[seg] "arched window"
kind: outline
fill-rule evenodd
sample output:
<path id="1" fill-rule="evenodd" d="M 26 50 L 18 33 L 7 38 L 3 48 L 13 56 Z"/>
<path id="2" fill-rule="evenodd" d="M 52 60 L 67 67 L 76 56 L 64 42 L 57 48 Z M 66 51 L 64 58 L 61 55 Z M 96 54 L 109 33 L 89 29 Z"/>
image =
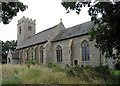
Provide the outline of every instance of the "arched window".
<path id="1" fill-rule="evenodd" d="M 29 51 L 29 50 L 27 50 L 27 59 L 28 61 Z"/>
<path id="2" fill-rule="evenodd" d="M 19 34 L 21 34 L 21 27 L 19 27 Z"/>
<path id="3" fill-rule="evenodd" d="M 33 61 L 35 62 L 35 54 L 34 56 L 35 53 L 33 48 L 32 47 L 31 53 Z"/>
<path id="4" fill-rule="evenodd" d="M 32 31 L 31 30 L 31 26 L 28 26 L 28 30 Z"/>
<path id="5" fill-rule="evenodd" d="M 62 62 L 62 50 L 61 46 L 58 45 L 56 49 L 56 52 L 57 62 Z"/>
<path id="6" fill-rule="evenodd" d="M 24 54 L 25 60 L 29 60 L 27 58 L 27 51 L 25 51 Z"/>
<path id="7" fill-rule="evenodd" d="M 74 64 L 77 65 L 78 65 L 78 61 L 76 60 L 74 60 Z"/>
<path id="8" fill-rule="evenodd" d="M 44 49 L 42 45 L 40 48 L 40 63 L 43 63 L 43 54 L 44 52 L 43 51 Z"/>
<path id="9" fill-rule="evenodd" d="M 10 57 L 9 59 L 8 57 L 8 62 L 11 63 Z"/>
<path id="10" fill-rule="evenodd" d="M 89 61 L 90 59 L 89 47 L 89 43 L 88 42 L 84 40 L 82 43 L 82 61 Z"/>
<path id="11" fill-rule="evenodd" d="M 25 55 L 25 60 L 28 60 L 28 50 L 25 50 L 24 57 Z"/>

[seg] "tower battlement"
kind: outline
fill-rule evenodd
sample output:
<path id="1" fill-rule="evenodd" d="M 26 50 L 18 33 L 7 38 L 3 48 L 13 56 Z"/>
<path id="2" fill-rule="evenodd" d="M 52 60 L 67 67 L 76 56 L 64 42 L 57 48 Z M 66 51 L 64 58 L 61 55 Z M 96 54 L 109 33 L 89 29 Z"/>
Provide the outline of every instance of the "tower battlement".
<path id="1" fill-rule="evenodd" d="M 23 16 L 19 21 L 18 19 L 18 24 L 19 24 L 24 21 L 25 22 L 27 22 L 35 24 L 36 22 L 36 20 L 31 20 L 33 19 L 26 18 Z"/>

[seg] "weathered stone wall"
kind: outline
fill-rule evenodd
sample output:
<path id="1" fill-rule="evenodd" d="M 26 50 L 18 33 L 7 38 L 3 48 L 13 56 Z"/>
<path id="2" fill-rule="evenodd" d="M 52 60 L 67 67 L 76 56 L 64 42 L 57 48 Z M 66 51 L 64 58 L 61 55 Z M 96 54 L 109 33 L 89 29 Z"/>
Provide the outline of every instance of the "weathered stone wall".
<path id="1" fill-rule="evenodd" d="M 19 50 L 18 49 L 20 59 L 20 63 L 23 63 L 24 64 L 27 59 L 26 58 L 25 54 L 28 49 L 28 53 L 27 56 L 28 54 L 28 59 L 29 61 L 32 57 L 32 49 L 34 52 L 33 57 L 35 58 L 35 62 L 39 64 L 40 64 L 40 47 L 43 46 L 44 48 L 45 43 L 41 44 L 40 44 L 29 47 Z"/>
<path id="2" fill-rule="evenodd" d="M 93 65 L 93 66 L 101 64 L 100 63 L 99 50 L 98 49 L 94 47 L 95 42 L 89 42 L 88 37 L 90 36 L 87 35 L 82 36 L 73 38 L 71 39 L 73 40 L 72 47 L 72 55 L 73 61 L 76 60 L 77 60 L 79 65 Z M 68 44 L 69 46 L 70 39 L 66 39 L 68 40 L 58 41 L 60 42 L 54 42 L 52 45 L 52 50 L 53 56 L 52 54 L 53 58 L 52 61 L 56 64 L 64 65 L 69 64 L 70 64 L 69 51 Z M 88 41 L 90 46 L 90 61 L 82 61 L 82 57 L 81 44 L 84 40 Z M 63 62 L 62 63 L 58 63 L 56 59 L 56 48 L 59 44 L 62 48 L 62 54 Z"/>
<path id="3" fill-rule="evenodd" d="M 19 59 L 12 59 L 12 64 L 19 64 Z"/>
<path id="4" fill-rule="evenodd" d="M 53 63 L 65 66 L 65 65 L 70 63 L 71 62 L 67 59 L 69 59 L 68 56 L 69 53 L 68 48 L 69 40 L 63 40 L 65 41 L 54 42 L 52 45 L 52 59 Z M 59 44 L 62 48 L 62 62 L 57 62 L 56 52 L 56 48 Z"/>
<path id="5" fill-rule="evenodd" d="M 49 41 L 46 43 L 40 44 L 30 47 L 23 49 L 19 51 L 20 53 L 20 57 L 22 60 L 21 64 L 22 63 L 25 63 L 25 58 L 26 58 L 24 54 L 26 51 L 27 50 L 29 51 L 28 58 L 28 59 L 32 58 L 31 54 L 32 50 L 33 49 L 35 53 L 34 56 L 35 56 L 35 60 L 38 64 L 42 64 L 40 62 L 40 47 L 43 46 L 44 50 L 44 64 L 49 63 L 49 62 L 57 64 L 62 66 L 71 65 L 71 59 L 69 55 L 70 54 L 69 43 L 70 45 L 70 40 L 72 39 L 71 49 L 72 51 L 71 50 L 72 55 L 71 55 L 73 59 L 72 60 L 74 66 L 74 60 L 77 60 L 78 61 L 78 65 L 89 65 L 96 66 L 100 64 L 100 53 L 99 48 L 98 50 L 95 46 L 94 47 L 95 43 L 94 41 L 90 42 L 89 41 L 89 35 L 83 35 L 85 36 L 81 36 L 65 40 L 60 41 L 52 43 Z M 85 40 L 89 42 L 90 49 L 89 47 L 90 51 L 90 61 L 82 61 L 82 52 L 81 48 L 82 50 L 81 43 Z M 56 48 L 59 44 L 62 48 L 62 62 L 57 62 L 56 53 Z M 111 69 L 113 69 L 112 59 L 111 61 L 111 59 L 107 59 L 103 56 L 105 55 L 101 55 L 101 61 L 103 64 L 104 65 L 108 64 Z M 14 63 L 18 63 L 17 59 L 16 61 L 15 59 Z"/>

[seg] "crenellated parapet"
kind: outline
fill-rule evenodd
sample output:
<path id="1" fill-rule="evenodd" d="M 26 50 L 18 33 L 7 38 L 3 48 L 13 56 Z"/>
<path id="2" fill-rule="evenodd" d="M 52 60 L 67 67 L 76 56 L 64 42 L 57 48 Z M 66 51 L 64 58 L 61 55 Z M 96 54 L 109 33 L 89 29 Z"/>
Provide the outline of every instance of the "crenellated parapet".
<path id="1" fill-rule="evenodd" d="M 36 20 L 31 20 L 33 19 L 26 18 L 23 16 L 19 21 L 18 19 L 18 24 L 22 23 L 24 20 L 24 22 L 28 22 L 31 23 L 36 24 Z"/>

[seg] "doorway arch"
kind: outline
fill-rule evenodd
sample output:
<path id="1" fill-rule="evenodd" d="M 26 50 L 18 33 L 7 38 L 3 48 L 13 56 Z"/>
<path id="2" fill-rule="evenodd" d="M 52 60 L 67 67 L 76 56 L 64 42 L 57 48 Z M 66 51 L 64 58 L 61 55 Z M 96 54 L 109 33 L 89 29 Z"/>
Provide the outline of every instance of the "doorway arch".
<path id="1" fill-rule="evenodd" d="M 78 60 L 74 60 L 74 65 L 78 65 Z"/>

